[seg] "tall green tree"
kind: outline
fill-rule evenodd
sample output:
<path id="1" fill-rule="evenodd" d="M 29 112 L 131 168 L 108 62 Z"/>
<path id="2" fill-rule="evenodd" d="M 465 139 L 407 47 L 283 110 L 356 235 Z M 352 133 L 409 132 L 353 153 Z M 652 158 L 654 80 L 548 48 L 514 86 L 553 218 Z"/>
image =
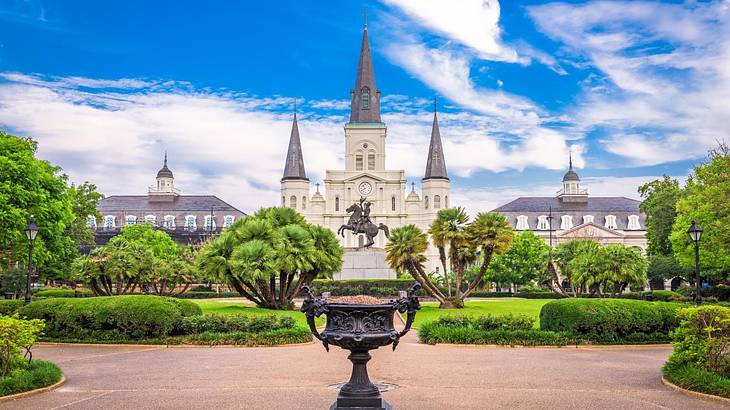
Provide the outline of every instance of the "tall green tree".
<path id="1" fill-rule="evenodd" d="M 72 205 L 72 211 L 74 215 L 74 219 L 66 228 L 66 234 L 72 238 L 77 245 L 95 245 L 94 231 L 88 227 L 88 217 L 93 217 L 98 220 L 101 216 L 98 210 L 98 203 L 104 196 L 97 191 L 97 186 L 88 182 L 85 182 L 77 186 L 73 184 L 69 187 L 68 195 Z"/>
<path id="2" fill-rule="evenodd" d="M 238 220 L 216 239 L 204 245 L 197 259 L 197 267 L 201 273 L 209 277 L 228 282 L 241 295 L 262 307 L 273 309 L 291 309 L 293 305 L 292 299 L 297 295 L 302 286 L 319 277 L 329 277 L 342 267 L 343 251 L 334 234 L 329 230 L 308 224 L 300 214 L 289 208 L 265 208 L 253 215 Z"/>
<path id="3" fill-rule="evenodd" d="M 643 199 L 639 209 L 647 215 L 646 224 L 646 233 L 648 244 L 647 253 L 651 255 L 672 255 L 672 245 L 669 238 L 676 216 L 676 204 L 682 195 L 682 191 L 677 180 L 664 175 L 662 179 L 658 179 L 647 183 L 641 186 L 638 190 Z"/>
<path id="4" fill-rule="evenodd" d="M 694 219 L 704 231 L 701 240 L 701 258 L 703 277 L 709 276 L 719 279 L 728 279 L 730 272 L 730 148 L 722 142 L 719 147 L 711 152 L 706 162 L 695 167 L 687 182 L 684 193 L 676 204 L 677 214 L 670 238 L 675 255 L 680 264 L 687 267 L 694 267 L 694 248 L 686 232 Z"/>
<path id="5" fill-rule="evenodd" d="M 545 271 L 548 261 L 549 248 L 545 241 L 530 231 L 526 231 L 520 233 L 515 237 L 511 247 L 504 253 L 495 257 L 487 273 L 486 280 L 503 284 L 523 285 L 538 280 L 545 280 Z"/>
<path id="6" fill-rule="evenodd" d="M 55 275 L 60 266 L 67 266 L 76 255 L 76 247 L 73 238 L 65 234 L 66 229 L 74 219 L 72 204 L 68 194 L 67 177 L 60 172 L 60 168 L 52 165 L 48 162 L 36 158 L 37 143 L 29 138 L 21 138 L 0 131 L 0 262 L 7 264 L 18 261 L 25 265 L 27 261 L 28 251 L 28 241 L 24 233 L 30 217 L 34 217 L 39 228 L 39 232 L 34 243 L 33 264 L 40 268 L 41 273 Z"/>

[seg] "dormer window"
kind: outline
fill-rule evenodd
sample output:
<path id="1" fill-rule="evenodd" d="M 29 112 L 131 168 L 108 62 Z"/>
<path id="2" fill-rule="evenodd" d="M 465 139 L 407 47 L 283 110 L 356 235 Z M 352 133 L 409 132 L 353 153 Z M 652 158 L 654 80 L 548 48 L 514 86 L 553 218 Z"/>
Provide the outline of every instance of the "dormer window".
<path id="1" fill-rule="evenodd" d="M 361 90 L 361 109 L 370 109 L 370 91 L 368 87 L 363 87 Z"/>
<path id="2" fill-rule="evenodd" d="M 175 227 L 175 217 L 171 215 L 165 215 L 163 220 L 163 224 L 164 228 L 170 229 L 174 229 Z"/>
<path id="3" fill-rule="evenodd" d="M 224 218 L 224 227 L 227 228 L 231 226 L 234 223 L 235 217 L 231 215 L 226 215 Z"/>
<path id="4" fill-rule="evenodd" d="M 206 215 L 204 219 L 205 230 L 208 231 L 213 231 L 215 228 L 215 222 L 214 217 L 210 215 Z"/>
<path id="5" fill-rule="evenodd" d="M 568 215 L 563 215 L 561 218 L 561 230 L 567 230 L 572 229 L 573 225 L 572 218 L 572 216 Z"/>
<path id="6" fill-rule="evenodd" d="M 594 222 L 594 216 L 592 215 L 584 215 L 583 218 L 583 224 L 595 223 Z"/>
<path id="7" fill-rule="evenodd" d="M 517 217 L 516 230 L 529 230 L 528 216 L 524 215 L 520 215 L 518 216 Z"/>
<path id="8" fill-rule="evenodd" d="M 540 215 L 538 218 L 538 222 L 537 229 L 540 230 L 550 230 L 550 223 L 547 215 Z"/>
<path id="9" fill-rule="evenodd" d="M 136 216 L 132 215 L 130 215 L 126 217 L 126 224 L 127 226 L 136 225 L 136 220 L 137 220 Z"/>
<path id="10" fill-rule="evenodd" d="M 87 227 L 91 229 L 95 229 L 96 227 L 96 217 L 92 215 L 89 215 L 87 218 Z"/>
<path id="11" fill-rule="evenodd" d="M 192 215 L 189 215 L 185 217 L 185 229 L 189 231 L 194 231 L 197 229 L 196 216 Z"/>
<path id="12" fill-rule="evenodd" d="M 641 228 L 638 215 L 629 215 L 628 218 L 628 222 L 627 229 L 630 230 L 640 230 Z"/>
<path id="13" fill-rule="evenodd" d="M 156 216 L 154 215 L 146 215 L 145 218 L 144 217 L 146 223 L 154 225 L 156 224 Z"/>
<path id="14" fill-rule="evenodd" d="M 605 218 L 605 227 L 612 230 L 616 230 L 617 228 L 616 220 L 616 216 L 614 215 L 607 215 Z"/>
<path id="15" fill-rule="evenodd" d="M 115 216 L 109 215 L 108 215 L 104 217 L 104 228 L 109 229 L 115 228 Z"/>

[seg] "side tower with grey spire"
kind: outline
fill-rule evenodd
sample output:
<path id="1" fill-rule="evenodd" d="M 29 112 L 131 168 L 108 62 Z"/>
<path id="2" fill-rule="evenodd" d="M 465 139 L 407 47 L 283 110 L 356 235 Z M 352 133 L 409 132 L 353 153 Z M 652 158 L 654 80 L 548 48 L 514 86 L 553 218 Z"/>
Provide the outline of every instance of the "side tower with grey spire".
<path id="1" fill-rule="evenodd" d="M 380 117 L 380 91 L 377 87 L 375 79 L 369 42 L 367 24 L 364 25 L 363 33 L 355 84 L 351 92 L 351 112 L 349 121 L 345 126 L 345 159 L 346 170 L 352 172 L 375 171 L 385 171 L 385 149 L 386 127 Z"/>
<path id="2" fill-rule="evenodd" d="M 309 180 L 306 175 L 302 152 L 296 111 L 295 111 L 292 125 L 283 175 L 281 180 L 282 206 L 286 206 L 301 211 L 306 211 L 309 192 Z"/>
<path id="3" fill-rule="evenodd" d="M 439 209 L 449 207 L 449 202 L 450 180 L 449 180 L 444 156 L 437 114 L 437 105 L 436 98 L 434 98 L 434 114 L 426 168 L 424 176 L 422 180 L 423 206 L 424 213 L 436 213 Z"/>

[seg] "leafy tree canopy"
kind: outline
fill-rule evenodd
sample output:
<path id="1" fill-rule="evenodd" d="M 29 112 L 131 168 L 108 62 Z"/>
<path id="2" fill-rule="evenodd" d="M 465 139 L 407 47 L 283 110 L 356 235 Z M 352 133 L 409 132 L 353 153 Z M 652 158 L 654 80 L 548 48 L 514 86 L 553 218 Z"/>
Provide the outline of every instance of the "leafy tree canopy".
<path id="1" fill-rule="evenodd" d="M 548 260 L 549 248 L 545 241 L 530 231 L 525 231 L 516 236 L 509 250 L 502 254 L 495 256 L 493 261 L 487 273 L 487 280 L 498 283 L 523 285 L 544 278 Z"/>
<path id="2" fill-rule="evenodd" d="M 676 204 L 677 214 L 670 238 L 675 255 L 680 264 L 687 267 L 695 266 L 694 247 L 687 233 L 693 219 L 704 230 L 700 245 L 700 255 L 703 268 L 703 276 L 710 276 L 720 279 L 727 279 L 730 272 L 730 148 L 722 143 L 719 148 L 710 153 L 708 161 L 696 167 L 688 180 L 683 194 Z"/>
<path id="3" fill-rule="evenodd" d="M 0 131 L 0 227 L 0 259 L 5 262 L 26 261 L 28 253 L 28 241 L 24 232 L 32 214 L 40 230 L 34 243 L 33 261 L 35 265 L 42 267 L 41 272 L 60 276 L 60 270 L 64 269 L 77 254 L 75 239 L 66 234 L 66 230 L 75 218 L 67 184 L 67 177 L 60 173 L 60 168 L 52 165 L 48 162 L 36 158 L 37 143 L 29 138 L 21 138 Z"/>
<path id="4" fill-rule="evenodd" d="M 669 238 L 676 216 L 676 204 L 682 193 L 679 183 L 676 179 L 672 179 L 665 175 L 662 179 L 658 179 L 647 183 L 638 188 L 638 192 L 642 195 L 643 201 L 640 206 L 641 211 L 647 215 L 646 226 L 646 234 L 648 243 L 647 252 L 651 255 L 670 255 L 672 252 L 672 245 Z"/>

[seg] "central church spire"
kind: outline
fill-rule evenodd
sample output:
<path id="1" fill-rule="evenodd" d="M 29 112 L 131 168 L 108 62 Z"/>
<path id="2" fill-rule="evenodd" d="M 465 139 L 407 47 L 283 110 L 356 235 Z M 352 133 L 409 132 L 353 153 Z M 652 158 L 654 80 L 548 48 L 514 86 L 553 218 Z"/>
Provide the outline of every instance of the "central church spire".
<path id="1" fill-rule="evenodd" d="M 380 110 L 380 92 L 376 86 L 368 37 L 367 23 L 363 31 L 363 35 L 356 81 L 355 86 L 351 93 L 352 97 L 350 123 L 381 123 Z"/>

